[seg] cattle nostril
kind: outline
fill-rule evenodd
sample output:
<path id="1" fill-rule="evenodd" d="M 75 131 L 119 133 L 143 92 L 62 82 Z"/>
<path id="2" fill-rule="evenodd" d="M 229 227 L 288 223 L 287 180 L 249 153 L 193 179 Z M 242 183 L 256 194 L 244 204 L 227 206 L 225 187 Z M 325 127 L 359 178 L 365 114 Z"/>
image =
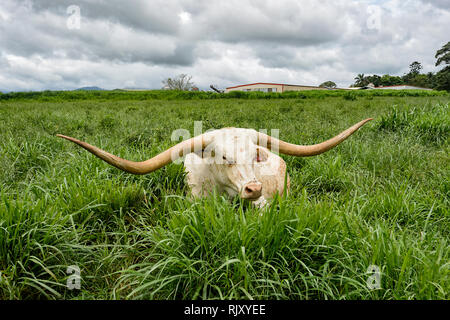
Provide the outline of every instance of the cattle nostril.
<path id="1" fill-rule="evenodd" d="M 262 186 L 259 184 L 255 183 L 251 183 L 251 184 L 246 185 L 243 190 L 244 191 L 242 197 L 248 199 L 256 199 L 260 197 L 261 195 Z"/>

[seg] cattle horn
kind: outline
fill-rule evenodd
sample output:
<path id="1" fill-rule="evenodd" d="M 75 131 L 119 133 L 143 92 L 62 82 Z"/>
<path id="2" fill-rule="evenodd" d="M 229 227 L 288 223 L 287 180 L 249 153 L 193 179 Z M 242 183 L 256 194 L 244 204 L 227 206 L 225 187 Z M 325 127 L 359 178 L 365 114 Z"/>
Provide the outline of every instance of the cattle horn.
<path id="1" fill-rule="evenodd" d="M 351 127 L 346 130 L 342 132 L 338 135 L 328 140 L 318 144 L 305 146 L 292 144 L 283 141 L 272 137 L 262 133 L 258 133 L 258 145 L 262 145 L 264 143 L 267 148 L 272 149 L 278 144 L 278 149 L 280 153 L 288 155 L 297 156 L 312 156 L 320 154 L 325 152 L 331 149 L 339 144 L 347 138 L 361 127 L 366 123 L 374 118 L 368 118 L 357 123 Z"/>
<path id="2" fill-rule="evenodd" d="M 183 141 L 150 159 L 142 162 L 136 162 L 123 159 L 87 143 L 74 138 L 58 134 L 56 136 L 66 139 L 77 144 L 109 164 L 114 166 L 117 168 L 130 173 L 140 175 L 149 173 L 161 168 L 162 167 L 191 152 L 195 152 L 203 150 L 208 144 L 209 140 L 205 134 Z"/>

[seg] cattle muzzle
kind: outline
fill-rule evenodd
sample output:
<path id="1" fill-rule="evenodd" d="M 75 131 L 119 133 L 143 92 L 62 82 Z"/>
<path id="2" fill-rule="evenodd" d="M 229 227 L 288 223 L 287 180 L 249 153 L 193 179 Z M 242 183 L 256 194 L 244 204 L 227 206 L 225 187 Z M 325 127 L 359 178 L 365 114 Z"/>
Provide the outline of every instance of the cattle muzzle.
<path id="1" fill-rule="evenodd" d="M 262 191 L 262 184 L 259 182 L 251 182 L 244 185 L 241 194 L 242 199 L 255 200 L 261 197 Z"/>

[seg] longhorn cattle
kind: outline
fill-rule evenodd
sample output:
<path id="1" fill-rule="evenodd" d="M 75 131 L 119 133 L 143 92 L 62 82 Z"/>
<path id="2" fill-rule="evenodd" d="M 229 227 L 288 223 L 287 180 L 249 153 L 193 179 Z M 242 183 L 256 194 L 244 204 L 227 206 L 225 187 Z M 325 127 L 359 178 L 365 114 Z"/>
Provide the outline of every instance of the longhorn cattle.
<path id="1" fill-rule="evenodd" d="M 210 131 L 190 139 L 181 142 L 148 160 L 140 162 L 125 160 L 80 140 L 59 134 L 56 136 L 72 141 L 106 162 L 124 171 L 134 174 L 146 174 L 154 171 L 184 156 L 184 164 L 186 172 L 187 183 L 194 197 L 200 197 L 205 196 L 215 190 L 233 197 L 237 195 L 242 198 L 250 200 L 255 206 L 262 207 L 276 194 L 282 194 L 285 188 L 288 192 L 290 184 L 289 177 L 286 172 L 286 165 L 283 159 L 273 151 L 288 155 L 301 157 L 318 155 L 331 149 L 342 142 L 372 118 L 369 118 L 359 122 L 336 136 L 322 143 L 306 146 L 291 144 L 252 129 L 234 128 L 226 128 Z"/>

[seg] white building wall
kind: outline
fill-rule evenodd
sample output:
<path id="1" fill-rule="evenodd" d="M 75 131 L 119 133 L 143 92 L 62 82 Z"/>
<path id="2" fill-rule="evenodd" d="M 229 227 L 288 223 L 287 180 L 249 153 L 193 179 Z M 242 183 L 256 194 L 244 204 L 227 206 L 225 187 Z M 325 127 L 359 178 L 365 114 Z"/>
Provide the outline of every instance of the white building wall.
<path id="1" fill-rule="evenodd" d="M 266 92 L 270 91 L 267 89 L 271 88 L 273 93 L 274 92 L 282 92 L 283 88 L 283 86 L 282 85 L 272 84 L 256 84 L 252 85 L 246 85 L 235 87 L 227 88 L 225 92 L 238 91 L 261 91 Z"/>
<path id="2" fill-rule="evenodd" d="M 243 85 L 239 86 L 226 88 L 225 92 L 238 91 L 252 91 L 273 92 L 277 92 L 279 93 L 287 91 L 292 91 L 315 90 L 329 90 L 325 88 L 316 87 L 312 86 L 290 85 L 286 84 L 268 83 L 257 83 L 255 84 Z"/>

